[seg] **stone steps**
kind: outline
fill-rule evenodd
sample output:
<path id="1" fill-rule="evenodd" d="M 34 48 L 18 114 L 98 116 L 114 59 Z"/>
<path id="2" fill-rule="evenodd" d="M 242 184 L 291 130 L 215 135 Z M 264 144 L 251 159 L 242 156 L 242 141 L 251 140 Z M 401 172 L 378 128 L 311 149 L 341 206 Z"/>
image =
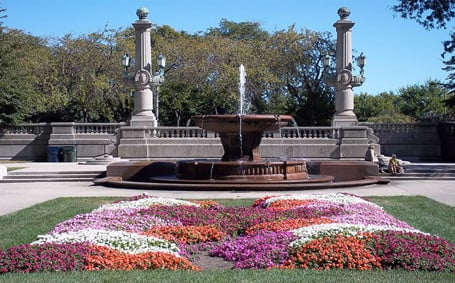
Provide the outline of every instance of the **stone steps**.
<path id="1" fill-rule="evenodd" d="M 11 171 L 5 176 L 0 181 L 0 183 L 9 183 L 32 182 L 90 182 L 97 178 L 101 178 L 105 176 L 105 171 L 58 171 L 36 172 L 31 172 Z"/>
<path id="2" fill-rule="evenodd" d="M 452 164 L 409 164 L 404 166 L 405 173 L 392 176 L 391 174 L 385 173 L 380 174 L 381 177 L 393 180 L 455 180 L 455 166 Z"/>

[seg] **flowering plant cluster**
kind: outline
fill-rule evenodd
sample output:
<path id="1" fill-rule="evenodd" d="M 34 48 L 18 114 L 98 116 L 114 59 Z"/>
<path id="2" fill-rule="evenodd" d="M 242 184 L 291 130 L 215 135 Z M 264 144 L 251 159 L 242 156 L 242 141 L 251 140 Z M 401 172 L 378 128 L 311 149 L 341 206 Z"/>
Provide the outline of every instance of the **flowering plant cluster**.
<path id="1" fill-rule="evenodd" d="M 269 196 L 255 200 L 251 207 L 224 207 L 213 201 L 190 201 L 141 195 L 104 205 L 89 213 L 79 215 L 58 224 L 47 235 L 39 235 L 37 240 L 29 244 L 0 250 L 0 273 L 19 272 L 120 269 L 125 270 L 139 269 L 200 270 L 204 267 L 193 263 L 202 252 L 232 262 L 234 268 L 245 269 L 296 268 L 324 270 L 329 269 L 399 269 L 455 272 L 455 246 L 441 238 L 420 231 L 386 213 L 381 207 L 354 195 L 337 193 L 331 194 Z"/>

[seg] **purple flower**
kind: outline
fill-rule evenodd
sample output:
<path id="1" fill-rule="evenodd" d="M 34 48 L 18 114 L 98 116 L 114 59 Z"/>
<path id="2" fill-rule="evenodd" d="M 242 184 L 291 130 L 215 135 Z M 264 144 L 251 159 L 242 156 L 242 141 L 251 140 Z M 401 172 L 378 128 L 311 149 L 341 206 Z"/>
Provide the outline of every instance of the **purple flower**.
<path id="1" fill-rule="evenodd" d="M 181 223 L 177 221 L 165 221 L 153 215 L 140 213 L 142 209 L 125 208 L 125 209 L 114 209 L 91 212 L 91 213 L 77 215 L 71 219 L 67 220 L 56 225 L 54 229 L 49 232 L 50 234 L 55 233 L 62 233 L 81 230 L 88 228 L 106 230 L 119 230 L 133 232 L 141 232 L 149 230 L 152 226 L 167 226 L 171 225 L 176 226 L 176 225 L 181 226 Z"/>
<path id="2" fill-rule="evenodd" d="M 288 244 L 296 238 L 289 232 L 282 232 L 260 231 L 260 232 L 250 235 L 229 239 L 220 244 L 214 249 L 210 251 L 210 255 L 223 257 L 225 260 L 235 262 L 235 268 L 247 269 L 253 269 L 270 268 L 278 266 L 284 263 L 284 261 L 288 259 Z"/>

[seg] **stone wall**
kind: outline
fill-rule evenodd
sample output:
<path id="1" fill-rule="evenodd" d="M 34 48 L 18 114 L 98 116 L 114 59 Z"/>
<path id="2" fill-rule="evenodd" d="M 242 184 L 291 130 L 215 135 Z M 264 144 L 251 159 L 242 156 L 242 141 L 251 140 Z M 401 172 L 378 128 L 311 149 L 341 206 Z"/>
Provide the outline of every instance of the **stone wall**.
<path id="1" fill-rule="evenodd" d="M 49 147 L 60 147 L 67 146 L 75 148 L 77 155 L 77 159 L 82 160 L 105 154 L 117 155 L 118 133 L 119 127 L 125 124 L 98 123 L 39 123 L 35 124 L 22 124 L 17 126 L 1 128 L 0 145 L 0 159 L 9 160 L 47 161 Z"/>
<path id="2" fill-rule="evenodd" d="M 438 123 L 380 123 L 361 123 L 373 129 L 374 133 L 379 139 L 382 154 L 389 156 L 396 153 L 400 158 L 412 161 L 438 161 L 442 160 L 441 151 L 441 138 L 438 131 Z"/>
<path id="3" fill-rule="evenodd" d="M 18 126 L 0 128 L 0 159 L 4 159 L 8 160 L 12 159 L 21 160 L 29 160 L 44 161 L 47 157 L 47 151 L 49 138 L 51 130 L 50 124 L 46 123 L 38 123 L 36 124 L 22 124 Z"/>
<path id="4" fill-rule="evenodd" d="M 77 150 L 77 161 L 82 161 L 105 154 L 109 154 L 127 159 L 148 159 L 219 158 L 224 153 L 217 133 L 206 131 L 196 127 L 157 127 L 153 128 L 129 126 L 125 123 L 41 123 L 37 124 L 24 124 L 13 127 L 5 127 L 1 129 L 0 144 L 0 159 L 8 159 L 38 161 L 46 161 L 49 147 L 73 146 Z M 455 123 L 435 124 L 363 124 L 353 127 L 286 127 L 276 132 L 265 132 L 262 141 L 260 151 L 261 156 L 269 158 L 348 159 L 363 159 L 369 143 L 376 144 L 375 152 L 389 155 L 396 153 L 400 158 L 412 161 L 437 161 L 442 160 L 453 161 L 455 156 Z"/>
<path id="5" fill-rule="evenodd" d="M 284 127 L 280 131 L 264 133 L 260 148 L 260 155 L 265 158 L 292 158 L 347 159 L 363 159 L 369 143 L 368 128 L 364 126 L 339 128 L 327 127 Z M 220 141 L 216 133 L 206 131 L 196 127 L 164 127 L 150 128 L 125 126 L 120 128 L 120 140 L 118 148 L 118 157 L 133 159 L 151 159 L 214 158 L 219 159 L 223 154 L 223 149 Z"/>

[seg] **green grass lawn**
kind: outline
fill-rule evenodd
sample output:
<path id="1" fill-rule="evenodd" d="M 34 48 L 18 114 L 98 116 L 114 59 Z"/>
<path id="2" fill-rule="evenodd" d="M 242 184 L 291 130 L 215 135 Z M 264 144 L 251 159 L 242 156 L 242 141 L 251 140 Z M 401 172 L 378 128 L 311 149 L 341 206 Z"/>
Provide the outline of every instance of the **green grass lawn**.
<path id="1" fill-rule="evenodd" d="M 21 274 L 8 274 L 0 275 L 0 282 L 193 282 L 294 282 L 455 282 L 455 274 L 447 273 L 395 271 L 353 271 L 339 270 L 323 271 L 301 270 L 213 270 L 197 272 L 156 270 L 150 271 L 111 271 L 89 272 L 64 272 Z M 89 212 L 103 204 L 111 202 L 119 198 L 110 197 L 90 198 L 61 198 L 45 202 L 23 210 L 4 216 L 0 216 L 0 249 L 35 241 L 37 235 L 46 233 L 53 228 L 56 224 L 77 214 Z M 455 244 L 455 208 L 434 201 L 424 197 L 400 196 L 398 197 L 368 197 L 369 200 L 378 204 L 395 217 L 408 223 L 419 230 L 440 236 Z M 226 206 L 250 206 L 254 200 L 249 200 L 220 200 L 219 202 Z"/>

